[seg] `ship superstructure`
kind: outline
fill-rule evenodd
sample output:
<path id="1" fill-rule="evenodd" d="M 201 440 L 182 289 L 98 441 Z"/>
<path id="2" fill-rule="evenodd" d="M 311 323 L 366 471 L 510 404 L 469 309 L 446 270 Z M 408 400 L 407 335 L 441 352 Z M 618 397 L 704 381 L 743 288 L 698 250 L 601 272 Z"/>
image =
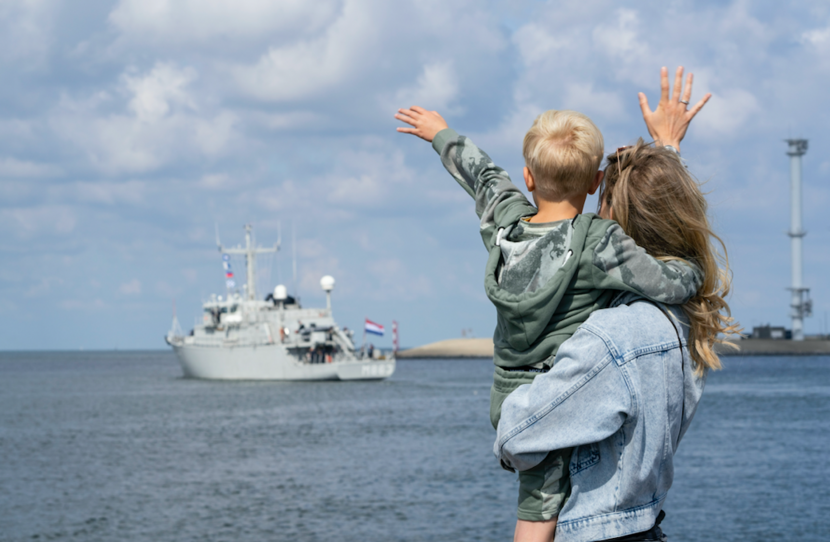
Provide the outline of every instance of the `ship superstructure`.
<path id="1" fill-rule="evenodd" d="M 335 282 L 331 276 L 322 277 L 321 284 L 327 295 L 327 308 L 302 308 L 297 298 L 288 295 L 285 285 L 279 285 L 263 300 L 256 299 L 256 254 L 278 251 L 279 246 L 263 249 L 252 246 L 251 229 L 250 224 L 246 228 L 246 247 L 226 248 L 219 244 L 221 253 L 246 255 L 247 282 L 242 292 L 227 293 L 225 297 L 214 295 L 203 305 L 202 322 L 187 335 L 182 333 L 176 321 L 165 339 L 177 355 L 186 377 L 209 379 L 248 380 L 339 380 L 380 379 L 390 377 L 395 369 L 395 357 L 366 356 L 355 348 L 351 331 L 339 327 L 332 316 L 331 295 Z"/>

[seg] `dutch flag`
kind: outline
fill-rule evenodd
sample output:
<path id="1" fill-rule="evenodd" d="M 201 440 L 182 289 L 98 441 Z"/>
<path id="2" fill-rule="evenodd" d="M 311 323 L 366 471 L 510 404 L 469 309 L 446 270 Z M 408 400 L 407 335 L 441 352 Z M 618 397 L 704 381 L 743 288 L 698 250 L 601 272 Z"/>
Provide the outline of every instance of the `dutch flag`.
<path id="1" fill-rule="evenodd" d="M 378 324 L 366 319 L 365 322 L 365 332 L 368 333 L 383 336 L 384 334 L 384 328 L 382 325 Z"/>

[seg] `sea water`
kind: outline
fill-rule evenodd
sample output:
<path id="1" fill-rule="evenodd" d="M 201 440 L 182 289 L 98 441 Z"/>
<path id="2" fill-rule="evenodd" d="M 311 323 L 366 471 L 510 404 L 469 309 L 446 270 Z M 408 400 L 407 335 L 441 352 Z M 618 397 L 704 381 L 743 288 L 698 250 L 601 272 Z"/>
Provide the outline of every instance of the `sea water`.
<path id="1" fill-rule="evenodd" d="M 510 540 L 515 519 L 516 476 L 501 469 L 490 452 L 494 435 L 488 419 L 489 388 L 492 376 L 491 360 L 401 360 L 393 378 L 379 382 L 218 382 L 185 380 L 172 353 L 158 352 L 0 353 L 0 540 L 260 541 L 277 540 L 324 541 Z M 780 358 L 725 358 L 726 370 L 711 374 L 700 409 L 676 456 L 675 482 L 665 506 L 664 530 L 672 541 L 828 540 L 830 523 L 830 357 Z"/>

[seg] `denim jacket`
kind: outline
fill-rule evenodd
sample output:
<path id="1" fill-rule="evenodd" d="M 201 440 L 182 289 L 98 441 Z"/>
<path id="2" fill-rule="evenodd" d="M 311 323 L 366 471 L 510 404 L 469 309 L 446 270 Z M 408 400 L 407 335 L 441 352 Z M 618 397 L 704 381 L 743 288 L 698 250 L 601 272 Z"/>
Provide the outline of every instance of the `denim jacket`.
<path id="1" fill-rule="evenodd" d="M 654 525 L 673 480 L 673 456 L 694 415 L 704 387 L 705 376 L 696 375 L 686 344 L 688 326 L 671 321 L 660 307 L 630 294 L 619 296 L 614 308 L 596 311 L 560 349 L 551 370 L 513 392 L 503 404 L 494 451 L 503 462 L 519 470 L 526 470 L 538 464 L 552 450 L 576 446 L 570 462 L 571 493 L 560 514 L 555 537 L 558 542 L 584 542 L 619 537 L 648 530 Z M 687 322 L 678 307 L 668 308 L 680 322 Z M 684 345 L 681 352 L 678 337 Z"/>

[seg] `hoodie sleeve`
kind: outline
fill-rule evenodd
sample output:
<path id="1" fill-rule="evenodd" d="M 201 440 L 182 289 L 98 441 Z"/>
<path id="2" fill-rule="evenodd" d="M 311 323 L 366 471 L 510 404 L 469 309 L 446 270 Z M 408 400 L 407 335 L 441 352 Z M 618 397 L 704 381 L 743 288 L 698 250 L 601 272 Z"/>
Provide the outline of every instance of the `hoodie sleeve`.
<path id="1" fill-rule="evenodd" d="M 594 287 L 600 289 L 628 291 L 637 293 L 653 301 L 670 304 L 683 304 L 694 296 L 702 284 L 703 278 L 701 271 L 696 265 L 680 260 L 661 261 L 651 256 L 630 237 L 615 223 L 609 227 L 604 236 L 595 247 L 593 257 L 593 269 Z"/>
<path id="2" fill-rule="evenodd" d="M 481 234 L 486 244 L 494 232 L 497 217 L 506 213 L 513 215 L 517 212 L 523 216 L 535 215 L 537 210 L 511 181 L 506 171 L 495 165 L 487 154 L 466 137 L 458 134 L 453 130 L 448 128 L 438 133 L 433 141 L 433 148 L 440 154 L 443 165 L 460 186 L 476 200 L 476 212 L 480 219 Z"/>
<path id="3" fill-rule="evenodd" d="M 561 346 L 555 363 L 549 372 L 537 376 L 531 384 L 522 385 L 510 394 L 503 403 L 494 450 L 495 455 L 507 465 L 521 471 L 531 468 L 543 460 L 549 451 L 562 449 L 600 441 L 615 433 L 622 425 L 635 407 L 627 384 L 604 341 L 591 331 L 583 327 Z"/>

